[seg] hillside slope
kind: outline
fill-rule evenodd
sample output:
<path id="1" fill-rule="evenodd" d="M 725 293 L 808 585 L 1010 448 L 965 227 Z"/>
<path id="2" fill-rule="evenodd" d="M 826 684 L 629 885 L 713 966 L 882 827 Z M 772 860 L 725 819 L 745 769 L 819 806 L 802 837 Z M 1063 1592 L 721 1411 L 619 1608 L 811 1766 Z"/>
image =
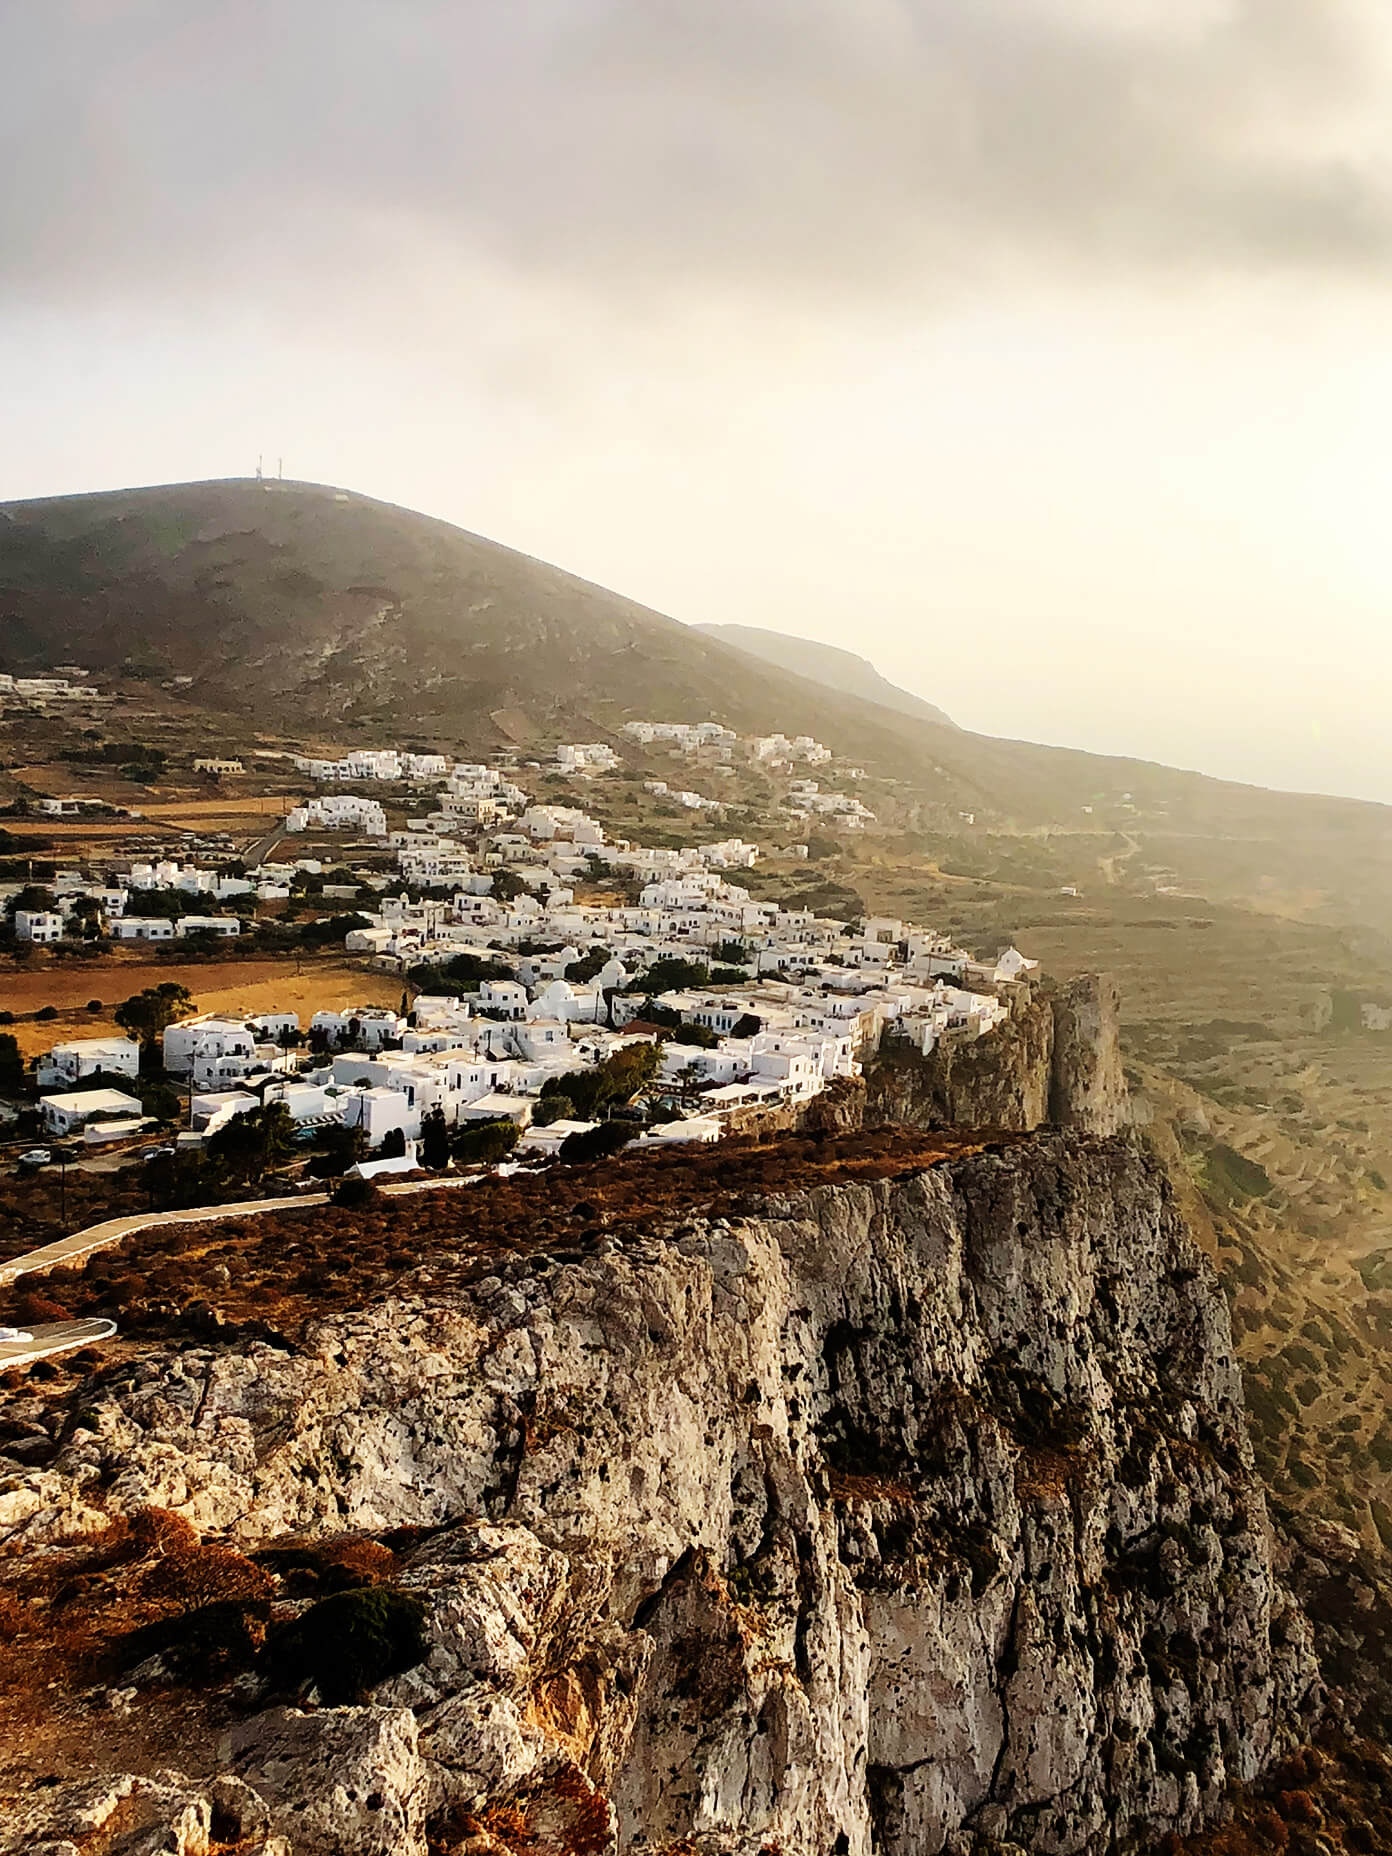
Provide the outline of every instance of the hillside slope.
<path id="1" fill-rule="evenodd" d="M 1335 844 L 1341 866 L 1364 871 L 1385 861 L 1392 811 L 1370 804 L 1275 794 L 1146 763 L 987 737 L 907 715 L 786 671 L 565 572 L 438 520 L 331 487 L 247 479 L 145 488 L 0 505 L 0 668 L 26 671 L 73 660 L 107 676 L 125 671 L 179 683 L 178 696 L 211 725 L 273 727 L 300 738 L 432 737 L 474 750 L 614 734 L 628 718 L 715 719 L 744 732 L 809 732 L 899 788 L 898 829 L 956 828 L 959 809 L 1007 831 L 1079 825 L 1094 802 L 1124 796 L 1127 815 L 1151 813 L 1175 833 L 1253 839 L 1285 859 L 1317 858 Z"/>
<path id="2" fill-rule="evenodd" d="M 944 710 L 888 681 L 869 660 L 850 651 L 824 643 L 761 628 L 731 623 L 704 623 L 693 628 L 723 643 L 733 645 L 758 659 L 850 695 L 859 696 L 916 719 L 955 727 Z"/>

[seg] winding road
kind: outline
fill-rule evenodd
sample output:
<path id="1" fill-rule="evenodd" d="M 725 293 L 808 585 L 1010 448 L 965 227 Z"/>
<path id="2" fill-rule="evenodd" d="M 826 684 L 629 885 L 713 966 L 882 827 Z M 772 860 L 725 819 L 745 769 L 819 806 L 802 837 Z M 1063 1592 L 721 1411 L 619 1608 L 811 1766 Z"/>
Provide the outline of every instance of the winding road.
<path id="1" fill-rule="evenodd" d="M 36 1360 L 109 1339 L 116 1334 L 116 1323 L 108 1319 L 89 1318 L 46 1324 L 37 1324 L 24 1331 L 27 1338 L 16 1340 L 0 1340 L 0 1369 L 29 1364 Z"/>
<path id="2" fill-rule="evenodd" d="M 121 1216 L 95 1224 L 49 1244 L 0 1262 L 0 1288 L 12 1284 L 22 1276 L 37 1274 L 81 1260 L 99 1250 L 113 1246 L 132 1232 L 164 1224 L 200 1223 L 218 1219 L 289 1211 L 330 1204 L 330 1196 L 326 1191 L 307 1194 L 202 1206 L 177 1210 Z M 378 1182 L 378 1189 L 389 1197 L 469 1186 L 490 1175 L 485 1173 L 422 1181 Z"/>

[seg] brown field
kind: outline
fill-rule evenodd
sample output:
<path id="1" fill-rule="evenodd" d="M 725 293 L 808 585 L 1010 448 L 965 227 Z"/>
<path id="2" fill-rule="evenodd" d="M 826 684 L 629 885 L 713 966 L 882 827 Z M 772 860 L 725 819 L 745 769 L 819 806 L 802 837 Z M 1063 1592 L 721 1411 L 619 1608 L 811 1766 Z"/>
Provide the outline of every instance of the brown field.
<path id="1" fill-rule="evenodd" d="M 285 796 L 208 797 L 173 801 L 140 801 L 110 794 L 112 804 L 133 804 L 142 815 L 135 819 L 52 819 L 40 816 L 25 822 L 59 848 L 74 852 L 87 842 L 109 844 L 130 837 L 147 837 L 169 831 L 223 832 L 252 841 L 281 822 L 290 801 Z"/>
<path id="2" fill-rule="evenodd" d="M 398 1002 L 403 987 L 399 978 L 340 959 L 310 961 L 283 958 L 188 964 L 116 959 L 85 965 L 68 964 L 0 971 L 0 1005 L 16 1014 L 31 1013 L 47 1004 L 59 1008 L 58 1020 L 18 1022 L 11 1029 L 25 1058 L 42 1052 L 64 1037 L 120 1035 L 110 1010 L 137 991 L 168 981 L 187 986 L 200 1010 L 241 1014 L 273 1009 L 295 1010 L 303 1021 L 315 1011 L 352 1003 L 388 1005 Z M 88 1013 L 85 1003 L 98 997 L 107 1009 L 101 1013 Z"/>

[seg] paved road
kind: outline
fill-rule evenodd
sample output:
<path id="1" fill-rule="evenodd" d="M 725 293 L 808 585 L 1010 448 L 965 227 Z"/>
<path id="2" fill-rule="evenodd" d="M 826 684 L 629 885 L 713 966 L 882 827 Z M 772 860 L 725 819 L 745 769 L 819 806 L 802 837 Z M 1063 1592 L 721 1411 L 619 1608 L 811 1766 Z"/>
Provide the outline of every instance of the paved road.
<path id="1" fill-rule="evenodd" d="M 282 819 L 278 819 L 275 827 L 258 840 L 245 851 L 242 860 L 249 870 L 267 860 L 286 833 Z"/>
<path id="2" fill-rule="evenodd" d="M 329 1204 L 328 1192 L 305 1194 L 118 1217 L 98 1223 L 48 1245 L 0 1262 L 0 1287 L 11 1284 L 22 1276 L 41 1273 L 83 1259 L 96 1251 L 113 1246 L 130 1233 L 152 1226 L 182 1223 L 198 1223 L 216 1219 L 279 1212 Z M 474 1184 L 487 1174 L 422 1181 L 379 1182 L 379 1190 L 390 1196 L 402 1196 L 422 1192 L 457 1188 Z"/>
<path id="3" fill-rule="evenodd" d="M 0 1370 L 13 1366 L 24 1365 L 39 1359 L 109 1339 L 116 1333 L 115 1321 L 101 1319 L 85 1319 L 51 1324 L 37 1324 L 27 1330 L 28 1340 L 0 1341 Z"/>

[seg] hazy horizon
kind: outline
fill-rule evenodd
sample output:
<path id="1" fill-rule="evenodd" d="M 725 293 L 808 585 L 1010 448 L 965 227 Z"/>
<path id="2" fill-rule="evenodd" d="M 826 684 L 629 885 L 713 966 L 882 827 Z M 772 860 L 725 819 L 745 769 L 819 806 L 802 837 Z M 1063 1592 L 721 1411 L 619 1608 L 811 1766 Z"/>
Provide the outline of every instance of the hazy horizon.
<path id="1" fill-rule="evenodd" d="M 1392 387 L 1384 333 L 1392 241 L 1392 20 L 1370 0 L 1035 0 L 871 0 L 851 10 L 820 0 L 520 0 L 512 6 L 266 0 L 62 0 L 8 19 L 0 338 L 15 356 L 0 452 L 0 501 L 252 472 L 256 462 L 423 510 L 548 560 L 681 620 L 747 623 L 844 646 L 977 731 L 1153 760 L 1263 785 L 1392 801 L 1382 697 L 1392 671 L 1392 567 L 1381 539 Z"/>

